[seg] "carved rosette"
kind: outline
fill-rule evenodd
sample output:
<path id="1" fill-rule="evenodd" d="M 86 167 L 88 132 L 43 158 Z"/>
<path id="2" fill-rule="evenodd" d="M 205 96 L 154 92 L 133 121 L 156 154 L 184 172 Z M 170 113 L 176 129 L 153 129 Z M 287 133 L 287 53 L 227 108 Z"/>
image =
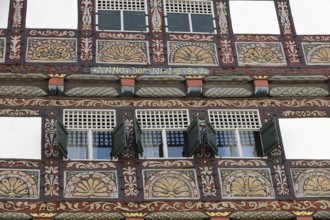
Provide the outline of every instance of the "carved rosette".
<path id="1" fill-rule="evenodd" d="M 187 169 L 183 170 L 143 170 L 144 192 L 144 199 L 169 199 L 173 200 L 178 199 L 199 199 L 200 197 L 198 187 L 196 180 L 196 171 L 192 169 Z"/>
<path id="2" fill-rule="evenodd" d="M 307 65 L 330 65 L 330 44 L 328 43 L 308 42 L 302 42 L 303 52 L 305 57 L 305 61 Z"/>
<path id="3" fill-rule="evenodd" d="M 221 168 L 219 170 L 221 186 L 222 186 L 222 194 L 223 198 L 233 199 L 240 198 L 274 198 L 275 196 L 273 185 L 270 176 L 270 169 L 256 169 L 258 168 L 252 169 L 241 168 L 239 169 Z"/>
<path id="4" fill-rule="evenodd" d="M 0 198 L 5 199 L 35 199 L 39 198 L 39 170 L 12 170 L 0 169 Z"/>
<path id="5" fill-rule="evenodd" d="M 294 183 L 294 185 L 295 193 L 296 197 L 330 197 L 330 169 L 320 168 L 313 168 L 315 169 L 307 168 L 292 168 L 291 170 Z"/>

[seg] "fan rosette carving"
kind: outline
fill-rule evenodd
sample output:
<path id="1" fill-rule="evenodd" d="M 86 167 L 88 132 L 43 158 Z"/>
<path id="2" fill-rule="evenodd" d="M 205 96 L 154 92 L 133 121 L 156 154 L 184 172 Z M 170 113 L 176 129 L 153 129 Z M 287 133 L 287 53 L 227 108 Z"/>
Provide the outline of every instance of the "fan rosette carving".
<path id="1" fill-rule="evenodd" d="M 18 198 L 29 197 L 29 193 L 28 186 L 23 180 L 15 177 L 10 177 L 8 178 L 2 179 L 0 183 L 0 197 Z"/>
<path id="2" fill-rule="evenodd" d="M 247 177 L 240 177 L 234 180 L 230 188 L 231 190 L 231 195 L 234 197 L 266 197 L 267 193 L 265 188 L 261 181 L 256 178 L 249 176 L 245 176 Z"/>
<path id="3" fill-rule="evenodd" d="M 309 195 L 320 196 L 330 196 L 330 180 L 327 176 L 321 175 L 317 175 L 309 177 L 305 183 L 304 187 L 305 193 Z"/>

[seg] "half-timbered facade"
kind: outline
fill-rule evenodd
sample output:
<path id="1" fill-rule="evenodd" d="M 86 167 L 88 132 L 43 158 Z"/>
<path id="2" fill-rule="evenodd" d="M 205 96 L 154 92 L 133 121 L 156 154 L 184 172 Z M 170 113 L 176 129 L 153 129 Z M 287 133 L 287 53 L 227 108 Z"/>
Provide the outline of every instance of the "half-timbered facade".
<path id="1" fill-rule="evenodd" d="M 302 34 L 294 0 L 237 1 L 231 0 L 69 0 L 64 3 L 56 0 L 0 0 L 0 219 L 119 219 L 140 220 L 144 219 L 245 220 L 295 219 L 299 220 L 330 219 L 330 118 L 329 80 L 330 72 L 330 33 Z M 316 3 L 310 0 L 305 8 L 307 22 Z M 253 29 L 260 27 L 258 22 L 264 22 L 265 30 Z M 330 22 L 327 16 L 317 22 Z"/>

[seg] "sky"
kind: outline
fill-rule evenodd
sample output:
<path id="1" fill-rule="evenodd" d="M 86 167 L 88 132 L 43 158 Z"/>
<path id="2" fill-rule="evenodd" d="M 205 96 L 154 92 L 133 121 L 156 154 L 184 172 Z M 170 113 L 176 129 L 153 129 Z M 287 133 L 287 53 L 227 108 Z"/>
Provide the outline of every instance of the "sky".
<path id="1" fill-rule="evenodd" d="M 243 0 L 230 0 L 230 6 L 234 33 L 239 34 L 279 34 L 279 26 L 277 20 L 274 3 L 270 0 L 257 0 L 253 1 Z M 28 8 L 27 12 L 26 27 L 31 28 L 48 28 L 77 29 L 77 20 L 78 7 L 77 0 L 27 0 Z M 330 8 L 330 0 L 290 0 L 291 7 L 297 34 L 301 35 L 322 34 L 330 34 L 330 18 L 329 14 Z M 9 0 L 0 0 L 0 28 L 7 28 Z"/>

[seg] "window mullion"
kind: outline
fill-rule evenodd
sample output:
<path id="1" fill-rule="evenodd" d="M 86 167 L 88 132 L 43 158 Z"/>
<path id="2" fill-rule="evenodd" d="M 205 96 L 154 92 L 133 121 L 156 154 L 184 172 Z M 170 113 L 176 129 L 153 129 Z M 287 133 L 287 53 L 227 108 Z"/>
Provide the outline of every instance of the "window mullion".
<path id="1" fill-rule="evenodd" d="M 239 130 L 237 129 L 235 129 L 236 142 L 237 146 L 238 154 L 239 157 L 243 157 L 243 151 L 240 138 Z"/>
<path id="2" fill-rule="evenodd" d="M 192 22 L 191 13 L 188 13 L 189 17 L 188 15 L 189 23 L 190 33 L 194 32 L 193 31 L 193 27 Z"/>
<path id="3" fill-rule="evenodd" d="M 88 131 L 88 147 L 87 158 L 89 159 L 93 159 L 93 142 L 92 131 L 90 128 Z"/>
<path id="4" fill-rule="evenodd" d="M 123 10 L 120 10 L 120 15 L 121 19 L 120 17 L 121 27 L 121 31 L 124 31 L 124 15 Z"/>
<path id="5" fill-rule="evenodd" d="M 168 147 L 167 143 L 166 130 L 164 129 L 162 129 L 162 139 L 163 147 L 162 145 L 163 154 L 164 158 L 168 158 Z"/>

